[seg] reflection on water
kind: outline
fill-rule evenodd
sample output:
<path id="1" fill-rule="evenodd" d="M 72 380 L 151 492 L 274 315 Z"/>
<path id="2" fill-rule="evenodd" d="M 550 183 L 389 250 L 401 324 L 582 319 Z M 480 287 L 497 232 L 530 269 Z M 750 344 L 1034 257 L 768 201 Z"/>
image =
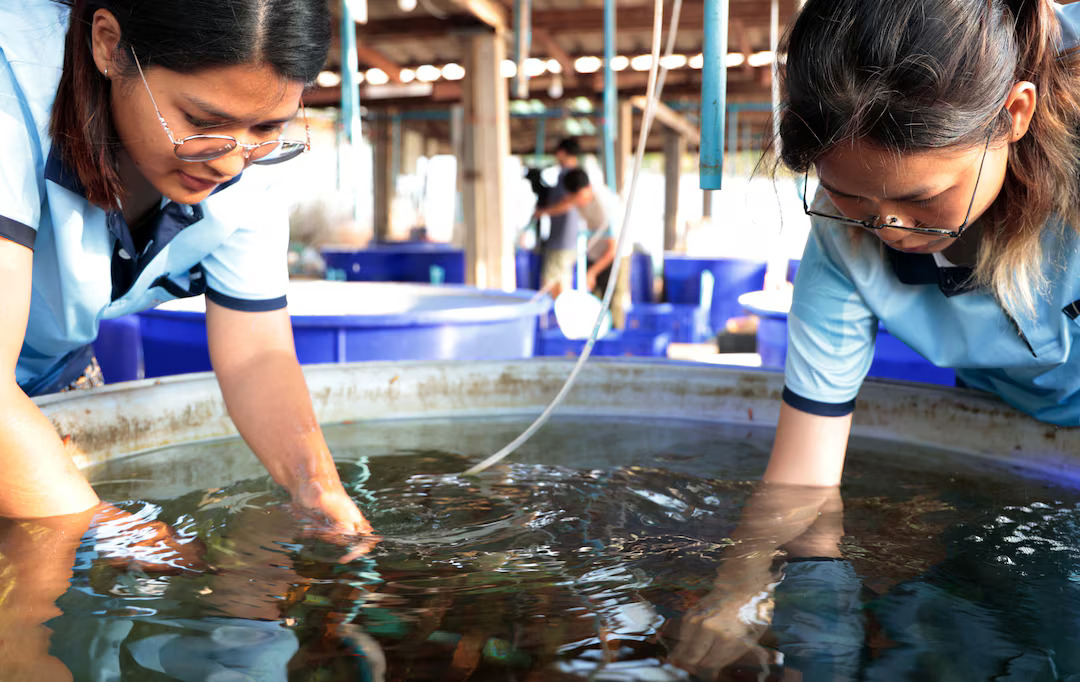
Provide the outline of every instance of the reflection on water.
<path id="1" fill-rule="evenodd" d="M 76 680 L 689 680 L 692 673 L 721 679 L 890 680 L 1057 680 L 1080 674 L 1079 494 L 1003 473 L 962 471 L 930 453 L 911 453 L 899 467 L 896 452 L 852 454 L 841 507 L 816 507 L 792 537 L 777 537 L 791 563 L 760 561 L 745 550 L 796 515 L 784 496 L 759 502 L 765 516 L 754 518 L 751 478 L 763 468 L 769 433 L 709 425 L 558 421 L 514 463 L 472 479 L 457 474 L 520 426 L 510 422 L 457 423 L 452 429 L 413 424 L 364 425 L 328 431 L 343 476 L 383 539 L 367 556 L 340 564 L 344 550 L 310 532 L 240 443 L 229 442 L 139 457 L 93 471 L 101 495 L 125 509 L 154 518 L 206 543 L 207 570 L 164 575 L 106 563 L 90 537 L 70 553 L 70 586 L 10 580 L 12 560 L 0 566 L 0 578 L 17 588 L 0 591 L 5 605 L 36 602 L 37 611 L 18 622 L 29 640 L 44 641 L 32 625 L 49 619 L 51 662 L 63 661 Z M 716 667 L 693 665 L 711 658 Z"/>

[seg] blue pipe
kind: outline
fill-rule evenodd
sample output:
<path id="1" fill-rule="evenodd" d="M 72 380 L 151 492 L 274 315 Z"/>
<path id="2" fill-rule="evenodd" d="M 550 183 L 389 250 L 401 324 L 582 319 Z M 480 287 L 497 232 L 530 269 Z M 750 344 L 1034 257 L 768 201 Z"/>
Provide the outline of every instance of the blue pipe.
<path id="1" fill-rule="evenodd" d="M 356 30 L 348 0 L 342 0 L 341 5 L 342 14 L 340 35 L 341 41 L 342 67 L 341 100 L 342 132 L 345 140 L 354 150 L 359 146 L 361 138 L 361 128 L 358 83 L 358 58 L 356 40 Z M 359 220 L 360 214 L 360 204 L 358 192 L 352 186 L 353 206 L 354 219 Z"/>
<path id="2" fill-rule="evenodd" d="M 729 0 L 705 0 L 704 11 L 704 56 L 701 108 L 701 140 L 699 152 L 699 165 L 700 187 L 705 190 L 720 190 L 722 185 L 725 133 L 726 93 L 726 65 Z"/>
<path id="3" fill-rule="evenodd" d="M 604 0 L 604 78 L 602 132 L 602 145 L 604 156 L 606 183 L 613 192 L 617 192 L 615 153 L 615 127 L 618 121 L 617 108 L 616 74 L 612 66 L 615 55 L 615 34 L 616 30 L 615 7 L 615 0 Z"/>
<path id="4" fill-rule="evenodd" d="M 547 117 L 542 117 L 537 120 L 536 142 L 534 156 L 534 161 L 538 166 L 542 161 L 545 153 L 546 141 L 546 127 Z"/>

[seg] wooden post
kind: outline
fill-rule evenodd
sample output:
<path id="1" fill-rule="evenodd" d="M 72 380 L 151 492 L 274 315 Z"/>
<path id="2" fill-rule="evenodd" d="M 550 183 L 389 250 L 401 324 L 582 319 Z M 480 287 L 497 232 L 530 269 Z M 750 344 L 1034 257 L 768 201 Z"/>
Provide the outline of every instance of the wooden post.
<path id="1" fill-rule="evenodd" d="M 713 190 L 703 190 L 703 218 L 708 219 L 712 219 L 712 208 Z"/>
<path id="2" fill-rule="evenodd" d="M 374 238 L 376 242 L 389 241 L 392 222 L 391 213 L 394 194 L 393 162 L 392 155 L 392 124 L 390 112 L 381 111 L 372 126 L 372 139 L 374 150 L 373 172 L 374 176 Z"/>
<path id="3" fill-rule="evenodd" d="M 463 34 L 466 76 L 463 87 L 464 112 L 463 151 L 460 161 L 463 210 L 465 224 L 466 282 L 484 288 L 511 290 L 515 288 L 513 241 L 503 222 L 504 194 L 503 187 L 504 163 L 509 154 L 509 109 L 507 84 L 499 72 L 506 53 L 504 37 L 496 30 L 481 30 Z"/>
<path id="4" fill-rule="evenodd" d="M 616 159 L 617 187 L 620 194 L 626 191 L 631 178 L 635 141 L 633 131 L 633 119 L 634 105 L 628 100 L 623 100 L 619 106 L 619 123 L 618 127 Z"/>
<path id="5" fill-rule="evenodd" d="M 679 183 L 681 172 L 681 161 L 687 150 L 687 141 L 685 136 L 668 128 L 664 133 L 665 200 L 664 229 L 664 251 L 674 251 L 678 245 L 679 239 L 678 211 Z"/>

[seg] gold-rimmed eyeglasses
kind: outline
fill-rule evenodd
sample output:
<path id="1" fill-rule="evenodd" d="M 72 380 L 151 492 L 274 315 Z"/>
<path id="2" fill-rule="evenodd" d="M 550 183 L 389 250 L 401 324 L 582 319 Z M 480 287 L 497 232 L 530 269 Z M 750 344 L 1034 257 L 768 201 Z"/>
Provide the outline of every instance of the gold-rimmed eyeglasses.
<path id="1" fill-rule="evenodd" d="M 132 55 L 161 125 L 174 147 L 174 154 L 181 160 L 188 162 L 204 162 L 217 159 L 229 154 L 239 146 L 245 159 L 255 164 L 270 165 L 287 161 L 310 149 L 311 143 L 310 128 L 302 100 L 300 106 L 305 128 L 306 142 L 279 138 L 258 143 L 249 144 L 240 142 L 232 136 L 212 134 L 195 134 L 180 139 L 176 139 L 161 113 L 146 79 L 137 56 L 132 49 Z"/>

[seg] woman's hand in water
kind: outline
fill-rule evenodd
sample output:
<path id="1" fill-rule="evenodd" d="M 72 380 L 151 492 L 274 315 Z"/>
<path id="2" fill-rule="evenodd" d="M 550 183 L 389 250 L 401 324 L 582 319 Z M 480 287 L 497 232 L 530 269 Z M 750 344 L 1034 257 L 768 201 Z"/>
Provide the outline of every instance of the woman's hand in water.
<path id="1" fill-rule="evenodd" d="M 677 644 L 671 655 L 671 662 L 706 679 L 713 679 L 725 667 L 741 659 L 756 666 L 766 665 L 773 655 L 757 643 L 770 624 L 772 613 L 772 591 L 779 577 L 772 564 L 782 546 L 792 556 L 839 556 L 838 542 L 842 534 L 842 502 L 837 488 L 765 484 L 758 489 L 745 505 L 739 525 L 731 535 L 735 541 L 718 570 L 713 590 L 681 618 L 677 628 Z"/>
<path id="2" fill-rule="evenodd" d="M 293 498 L 303 514 L 310 517 L 323 527 L 312 529 L 312 534 L 337 544 L 346 544 L 350 550 L 338 561 L 346 563 L 370 552 L 379 541 L 380 537 L 373 535 L 374 529 L 341 485 L 325 487 L 310 485 Z"/>
<path id="3" fill-rule="evenodd" d="M 137 513 L 131 513 L 107 503 L 102 503 L 95 509 L 90 525 L 94 550 L 110 564 L 118 568 L 134 567 L 149 573 L 179 573 L 185 571 L 201 572 L 210 569 L 204 559 L 206 548 L 203 542 L 196 537 L 185 538 L 180 536 L 175 529 L 160 521 L 149 519 Z"/>

